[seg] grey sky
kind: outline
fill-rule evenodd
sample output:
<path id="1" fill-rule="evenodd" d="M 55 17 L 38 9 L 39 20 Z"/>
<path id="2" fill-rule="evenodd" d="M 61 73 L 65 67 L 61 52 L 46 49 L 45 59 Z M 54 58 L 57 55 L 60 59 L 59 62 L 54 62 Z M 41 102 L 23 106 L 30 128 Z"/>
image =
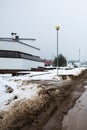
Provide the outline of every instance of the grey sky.
<path id="1" fill-rule="evenodd" d="M 36 38 L 36 42 L 35 43 L 33 42 L 32 44 L 37 47 L 41 48 L 40 54 L 42 58 L 50 58 L 50 59 L 56 56 L 56 32 L 55 27 L 56 25 L 60 25 L 59 36 L 59 53 L 62 53 L 68 59 L 78 59 L 79 55 L 79 48 L 81 51 L 81 60 L 83 60 L 87 58 L 87 9 L 87 0 L 0 0 L 0 37 L 10 36 L 11 31 L 12 32 L 17 32 L 21 37 L 25 37 Z"/>

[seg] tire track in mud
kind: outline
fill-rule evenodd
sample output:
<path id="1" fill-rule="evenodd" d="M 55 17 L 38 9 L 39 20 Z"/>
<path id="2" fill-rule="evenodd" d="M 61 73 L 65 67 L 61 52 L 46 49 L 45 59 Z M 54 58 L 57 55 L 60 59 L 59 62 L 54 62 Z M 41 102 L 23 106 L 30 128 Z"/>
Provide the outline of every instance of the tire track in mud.
<path id="1" fill-rule="evenodd" d="M 36 125 L 38 126 L 33 129 L 33 125 L 32 124 L 32 129 L 29 130 L 61 130 L 62 128 L 62 121 L 65 114 L 67 114 L 68 110 L 72 107 L 73 107 L 76 101 L 81 95 L 85 90 L 84 87 L 84 85 L 86 85 L 85 81 L 87 77 L 87 70 L 84 71 L 78 76 L 73 79 L 70 83 L 65 85 L 61 87 L 59 87 L 55 89 L 48 89 L 49 94 L 50 93 L 49 95 L 53 97 L 51 98 L 53 98 L 56 105 L 55 109 L 54 110 L 51 115 L 50 117 L 49 115 L 48 122 L 45 117 L 45 121 L 39 119 L 40 122 L 43 122 L 41 126 L 38 124 Z M 59 92 L 56 96 L 55 92 L 58 88 Z M 51 105 L 51 100 L 50 103 Z M 50 109 L 49 111 L 51 112 Z M 46 116 L 46 113 L 45 114 Z"/>
<path id="2" fill-rule="evenodd" d="M 68 111 L 71 107 L 73 107 L 76 101 L 81 95 L 85 89 L 84 88 L 83 86 L 86 84 L 85 81 L 87 77 L 87 70 L 85 70 L 78 76 L 73 78 L 75 79 L 71 80 L 72 81 L 59 86 L 57 83 L 49 83 L 50 81 L 47 82 L 43 81 L 45 82 L 38 81 L 38 84 L 40 84 L 41 90 L 39 93 L 39 98 L 34 101 L 27 100 L 22 102 L 18 102 L 12 109 L 5 113 L 0 113 L 0 117 L 3 117 L 1 118 L 0 119 L 0 129 L 3 130 L 61 130 L 62 128 L 62 123 L 63 117 Z M 36 82 L 37 83 L 35 80 L 34 83 Z"/>

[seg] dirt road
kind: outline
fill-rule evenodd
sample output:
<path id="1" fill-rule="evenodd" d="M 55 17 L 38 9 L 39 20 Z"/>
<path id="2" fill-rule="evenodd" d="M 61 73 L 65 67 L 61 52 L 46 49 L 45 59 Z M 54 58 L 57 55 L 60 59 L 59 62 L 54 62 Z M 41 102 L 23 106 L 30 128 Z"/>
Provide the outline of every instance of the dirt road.
<path id="1" fill-rule="evenodd" d="M 39 93 L 39 99 L 37 99 L 34 101 L 27 100 L 25 103 L 25 101 L 19 102 L 16 104 L 15 105 L 12 109 L 5 113 L 4 112 L 0 113 L 0 130 L 61 130 L 62 125 L 62 121 L 64 116 L 68 111 L 75 103 L 76 99 L 78 99 L 81 95 L 85 89 L 84 88 L 86 78 L 87 78 L 87 70 L 85 70 L 82 74 L 75 78 L 70 82 L 66 82 L 65 80 L 63 84 L 58 84 L 57 82 L 49 81 L 38 81 L 36 82 L 42 85 L 38 86 L 41 87 L 41 91 Z M 36 81 L 31 81 L 35 83 Z"/>

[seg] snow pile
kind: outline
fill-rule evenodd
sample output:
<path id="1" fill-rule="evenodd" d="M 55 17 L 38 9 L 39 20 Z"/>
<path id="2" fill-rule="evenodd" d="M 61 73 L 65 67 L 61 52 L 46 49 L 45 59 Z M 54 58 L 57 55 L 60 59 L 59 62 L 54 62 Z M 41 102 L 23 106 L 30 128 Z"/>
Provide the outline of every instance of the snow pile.
<path id="1" fill-rule="evenodd" d="M 59 75 L 75 75 L 76 76 L 80 74 L 85 68 L 74 68 L 70 70 L 65 70 L 67 69 L 63 70 L 59 70 Z"/>
<path id="2" fill-rule="evenodd" d="M 35 99 L 38 95 L 39 89 L 37 84 L 26 83 L 25 85 L 25 82 L 23 86 L 23 82 L 22 80 L 16 81 L 15 80 L 13 81 L 8 80 L 4 78 L 1 78 L 0 76 L 0 110 L 6 109 L 5 110 L 12 106 L 14 103 L 20 100 L 27 100 L 25 99 L 35 100 Z"/>

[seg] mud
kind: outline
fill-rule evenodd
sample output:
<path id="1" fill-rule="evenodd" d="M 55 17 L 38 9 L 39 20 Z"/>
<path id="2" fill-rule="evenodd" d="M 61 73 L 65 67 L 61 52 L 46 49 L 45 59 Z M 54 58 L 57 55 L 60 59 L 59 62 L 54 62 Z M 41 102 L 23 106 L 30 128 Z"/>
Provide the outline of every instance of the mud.
<path id="1" fill-rule="evenodd" d="M 86 130 L 87 128 L 87 89 L 86 90 L 76 102 L 74 107 L 69 110 L 67 114 L 68 115 L 65 115 L 63 120 L 62 123 L 62 130 Z M 87 88 L 87 87 L 86 85 L 85 88 Z"/>
<path id="2" fill-rule="evenodd" d="M 39 97 L 34 101 L 28 100 L 21 101 L 16 103 L 9 111 L 5 112 L 4 111 L 0 112 L 0 130 L 61 130 L 62 128 L 62 121 L 65 114 L 67 114 L 68 110 L 72 107 L 73 107 L 76 101 L 81 95 L 84 91 L 84 86 L 85 84 L 86 86 L 87 82 L 85 82 L 87 77 L 87 69 L 80 74 L 80 75 L 76 77 L 72 80 L 70 82 L 68 81 L 63 84 L 58 85 L 56 81 L 55 82 L 51 81 L 32 81 L 32 82 L 40 84 L 41 90 L 39 93 Z"/>

